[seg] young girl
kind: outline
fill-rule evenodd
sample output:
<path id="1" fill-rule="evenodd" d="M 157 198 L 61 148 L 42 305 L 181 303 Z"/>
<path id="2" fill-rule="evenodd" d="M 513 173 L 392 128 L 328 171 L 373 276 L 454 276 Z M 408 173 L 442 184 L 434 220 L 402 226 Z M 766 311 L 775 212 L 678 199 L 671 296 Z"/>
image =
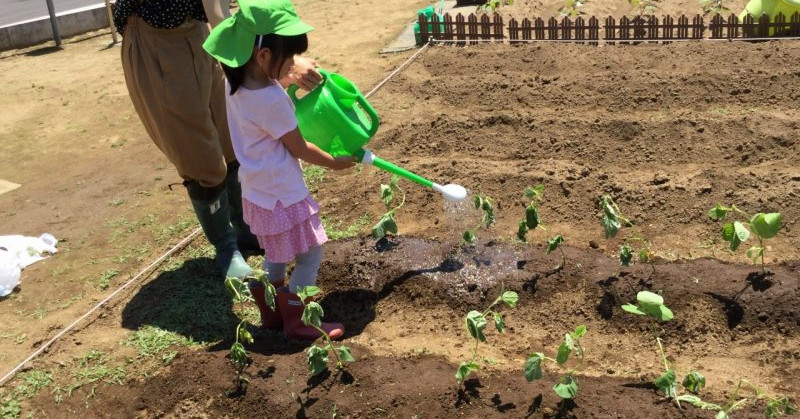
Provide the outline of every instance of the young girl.
<path id="1" fill-rule="evenodd" d="M 277 289 L 277 312 L 271 311 L 264 301 L 263 287 L 252 289 L 262 316 L 262 328 L 278 329 L 282 327 L 288 338 L 313 340 L 321 336 L 317 330 L 301 323 L 303 305 L 295 293 L 298 287 L 314 285 L 322 256 L 322 244 L 328 240 L 318 213 L 318 204 L 312 199 L 304 182 L 299 160 L 333 169 L 344 169 L 354 166 L 354 158 L 345 156 L 334 158 L 314 145 L 305 141 L 299 132 L 292 102 L 278 81 L 285 78 L 294 64 L 294 55 L 304 53 L 308 47 L 307 34 L 313 28 L 299 19 L 292 4 L 287 0 L 238 0 L 240 10 L 214 28 L 204 45 L 205 50 L 221 62 L 228 82 L 227 111 L 233 147 L 240 164 L 238 175 L 242 185 L 244 218 L 265 251 L 265 265 L 271 282 Z M 341 337 L 345 331 L 340 323 L 323 323 L 323 329 L 333 338 Z M 282 286 L 285 280 L 286 266 L 293 259 L 296 263 L 288 288 Z"/>

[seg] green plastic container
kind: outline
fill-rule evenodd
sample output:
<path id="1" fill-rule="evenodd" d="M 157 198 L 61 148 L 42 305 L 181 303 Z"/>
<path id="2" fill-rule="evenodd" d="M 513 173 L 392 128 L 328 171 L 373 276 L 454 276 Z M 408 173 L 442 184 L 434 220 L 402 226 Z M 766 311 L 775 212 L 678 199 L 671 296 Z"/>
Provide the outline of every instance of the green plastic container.
<path id="1" fill-rule="evenodd" d="M 749 14 L 753 16 L 756 20 L 764 14 L 768 15 L 773 22 L 775 16 L 779 13 L 782 13 L 786 19 L 786 22 L 790 22 L 791 16 L 796 12 L 800 12 L 800 0 L 750 0 L 740 14 L 738 19 L 741 21 Z M 769 32 L 772 33 L 773 29 Z"/>
<path id="2" fill-rule="evenodd" d="M 363 146 L 376 134 L 379 124 L 379 119 L 376 112 L 353 83 L 338 74 L 319 69 L 324 81 L 317 87 L 301 98 L 296 95 L 298 87 L 294 85 L 289 87 L 288 94 L 295 106 L 299 129 L 303 137 L 335 157 L 342 156 L 363 155 Z"/>
<path id="3" fill-rule="evenodd" d="M 425 15 L 428 22 L 432 21 L 435 11 L 435 6 L 430 6 L 423 9 L 418 10 L 417 15 Z M 421 38 L 419 21 L 414 23 L 414 33 L 416 45 L 421 45 L 425 42 Z M 433 25 L 428 23 L 428 33 L 433 33 Z M 442 14 L 437 14 L 440 22 L 444 20 Z M 443 33 L 445 29 L 443 24 L 440 24 L 440 31 Z"/>

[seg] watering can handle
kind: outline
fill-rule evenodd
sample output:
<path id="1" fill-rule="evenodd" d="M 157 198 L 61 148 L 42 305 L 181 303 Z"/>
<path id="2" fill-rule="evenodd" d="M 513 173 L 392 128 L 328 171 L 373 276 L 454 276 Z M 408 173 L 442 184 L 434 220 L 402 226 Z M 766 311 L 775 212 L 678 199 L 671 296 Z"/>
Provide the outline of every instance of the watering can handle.
<path id="1" fill-rule="evenodd" d="M 295 105 L 300 99 L 296 97 L 296 93 L 300 86 L 293 84 L 288 87 L 287 92 L 288 95 L 292 101 Z M 317 67 L 317 71 L 322 75 L 322 79 L 318 85 L 313 88 L 316 89 L 323 85 L 328 77 L 329 73 L 325 70 Z"/>
<path id="2" fill-rule="evenodd" d="M 359 94 L 356 98 L 357 102 L 361 105 L 362 109 L 367 113 L 371 121 L 371 125 L 368 132 L 369 137 L 371 137 L 377 132 L 379 124 L 379 118 L 377 113 L 374 109 L 366 100 L 363 95 Z"/>

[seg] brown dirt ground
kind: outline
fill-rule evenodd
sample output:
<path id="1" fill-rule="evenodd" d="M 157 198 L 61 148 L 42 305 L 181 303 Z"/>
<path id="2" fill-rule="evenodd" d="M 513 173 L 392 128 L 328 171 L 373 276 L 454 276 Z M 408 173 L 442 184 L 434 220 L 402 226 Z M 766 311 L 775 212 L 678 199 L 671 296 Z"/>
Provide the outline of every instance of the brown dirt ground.
<path id="1" fill-rule="evenodd" d="M 344 373 L 308 380 L 302 346 L 267 333 L 252 346 L 251 385 L 244 397 L 226 398 L 233 377 L 223 341 L 206 351 L 183 350 L 173 364 L 150 377 L 131 379 L 122 386 L 98 385 L 91 400 L 84 390 L 56 405 L 51 394 L 41 394 L 23 406 L 36 417 L 226 417 L 332 417 L 425 417 L 713 417 L 713 412 L 677 408 L 662 400 L 648 384 L 661 368 L 647 323 L 623 314 L 619 308 L 643 288 L 661 292 L 677 316 L 662 331 L 668 356 L 680 372 L 698 368 L 708 379 L 707 397 L 720 403 L 743 375 L 769 392 L 800 396 L 794 377 L 800 373 L 798 293 L 800 239 L 796 230 L 800 189 L 797 111 L 800 106 L 800 73 L 791 64 L 800 57 L 800 45 L 791 41 L 759 43 L 687 43 L 596 47 L 546 44 L 431 48 L 370 99 L 382 117 L 382 127 L 371 145 L 377 154 L 441 183 L 455 182 L 496 199 L 497 225 L 478 232 L 480 242 L 470 249 L 457 247 L 461 230 L 477 220 L 474 211 L 444 207 L 436 194 L 404 182 L 408 202 L 397 214 L 400 233 L 390 250 L 379 252 L 366 236 L 329 244 L 319 282 L 327 315 L 348 325 L 346 340 L 357 359 Z M 0 177 L 25 186 L 0 197 L 0 220 L 3 232 L 36 235 L 49 230 L 62 239 L 61 253 L 26 270 L 20 291 L 0 303 L 0 365 L 6 370 L 193 229 L 183 191 L 165 188 L 178 179 L 147 139 L 127 99 L 115 48 L 106 48 L 108 33 L 69 42 L 62 52 L 34 49 L 4 54 L 0 61 L 5 107 L 0 119 Z M 299 13 L 318 27 L 313 53 L 324 66 L 346 75 L 366 90 L 409 55 L 376 55 L 422 2 L 363 2 L 357 5 L 320 1 L 297 1 Z M 32 366 L 56 368 L 91 347 L 112 348 L 132 329 L 148 324 L 148 313 L 170 298 L 192 298 L 192 282 L 173 283 L 168 269 L 127 293 L 81 330 L 65 338 Z M 781 211 L 786 225 L 767 250 L 770 276 L 758 276 L 743 254 L 726 252 L 705 212 L 717 202 L 735 203 L 749 213 Z M 549 388 L 557 377 L 552 367 L 542 381 L 526 384 L 520 369 L 526 354 L 539 350 L 551 355 L 563 334 L 578 324 L 587 324 L 587 363 L 578 376 L 582 389 L 574 404 L 561 404 Z M 460 392 L 453 377 L 455 366 L 470 355 L 462 318 L 468 310 L 483 308 L 503 287 L 520 292 L 520 305 L 507 313 L 508 334 L 493 334 L 481 349 L 483 368 Z M 382 212 L 377 185 L 389 176 L 366 167 L 360 172 L 325 177 L 317 196 L 326 212 L 348 223 L 367 213 L 375 220 Z M 620 269 L 614 255 L 622 239 L 604 240 L 595 204 L 602 193 L 612 194 L 640 232 L 652 242 L 658 258 L 654 265 Z M 512 240 L 524 208 L 523 188 L 540 182 L 546 186 L 542 214 L 547 227 L 567 238 L 565 269 L 553 272 L 558 256 L 544 254 L 542 232 L 529 233 L 529 246 Z M 347 16 L 361 16 L 378 36 L 366 42 L 345 35 Z M 541 15 L 556 6 L 517 1 L 513 7 Z M 629 10 L 626 2 L 614 8 L 589 13 L 622 15 Z M 107 290 L 97 284 L 111 269 L 119 272 Z M 198 269 L 189 256 L 180 270 Z M 758 410 L 749 406 L 743 417 L 758 416 Z"/>

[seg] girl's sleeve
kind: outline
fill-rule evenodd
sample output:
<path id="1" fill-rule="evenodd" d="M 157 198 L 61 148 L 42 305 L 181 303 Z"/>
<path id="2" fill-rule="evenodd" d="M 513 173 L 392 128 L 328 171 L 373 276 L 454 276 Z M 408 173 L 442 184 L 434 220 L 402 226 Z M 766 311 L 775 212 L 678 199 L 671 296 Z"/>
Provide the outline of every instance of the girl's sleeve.
<path id="1" fill-rule="evenodd" d="M 275 139 L 279 139 L 287 133 L 297 128 L 298 124 L 290 99 L 282 91 L 278 91 L 279 94 L 266 95 L 262 113 L 261 111 L 256 118 L 255 123 L 270 136 Z"/>

